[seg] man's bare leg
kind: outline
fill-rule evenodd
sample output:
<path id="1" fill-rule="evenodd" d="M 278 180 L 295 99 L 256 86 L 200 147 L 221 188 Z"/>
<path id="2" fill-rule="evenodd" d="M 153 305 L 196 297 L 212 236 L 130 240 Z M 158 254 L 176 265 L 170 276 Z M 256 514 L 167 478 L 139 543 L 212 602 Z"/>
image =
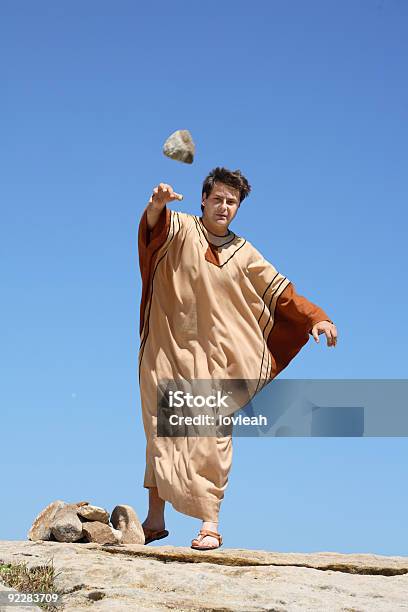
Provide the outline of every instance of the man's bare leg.
<path id="1" fill-rule="evenodd" d="M 165 527 L 164 513 L 165 505 L 165 501 L 158 496 L 158 491 L 157 487 L 149 487 L 149 507 L 148 514 L 145 520 L 142 524 L 143 527 L 154 530 L 163 530 Z M 200 542 L 199 546 L 205 546 L 218 547 L 219 543 L 216 537 L 210 536 L 205 536 Z M 218 522 L 202 521 L 202 529 L 213 531 L 218 533 Z"/>
<path id="2" fill-rule="evenodd" d="M 157 487 L 149 487 L 149 505 L 148 514 L 145 520 L 142 524 L 143 527 L 154 530 L 163 530 L 165 527 L 164 513 L 165 505 L 165 501 L 159 497 Z"/>

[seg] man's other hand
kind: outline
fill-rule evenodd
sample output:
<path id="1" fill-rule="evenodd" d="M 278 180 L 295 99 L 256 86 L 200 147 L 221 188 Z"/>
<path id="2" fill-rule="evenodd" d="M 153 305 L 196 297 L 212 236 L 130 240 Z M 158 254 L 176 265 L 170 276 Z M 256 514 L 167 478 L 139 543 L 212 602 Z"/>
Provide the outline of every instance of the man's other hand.
<path id="1" fill-rule="evenodd" d="M 328 321 L 320 321 L 313 326 L 311 333 L 316 342 L 319 343 L 319 334 L 325 333 L 327 339 L 327 346 L 336 346 L 338 337 L 337 330 L 336 326 L 332 323 Z"/>

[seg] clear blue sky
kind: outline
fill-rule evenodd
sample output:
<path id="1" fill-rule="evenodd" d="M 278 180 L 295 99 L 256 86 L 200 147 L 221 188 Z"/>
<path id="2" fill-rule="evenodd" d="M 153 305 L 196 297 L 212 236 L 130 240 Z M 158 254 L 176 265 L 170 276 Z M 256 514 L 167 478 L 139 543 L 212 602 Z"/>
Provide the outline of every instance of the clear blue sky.
<path id="1" fill-rule="evenodd" d="M 408 4 L 402 0 L 231 2 L 138 2 L 5 0 L 0 3 L 1 93 L 0 181 L 2 294 L 1 301 L 1 469 L 0 539 L 23 539 L 38 510 L 54 499 L 88 500 L 111 510 L 118 503 L 130 503 L 144 520 L 148 493 L 143 487 L 145 441 L 141 417 L 137 372 L 140 284 L 137 251 L 137 224 L 154 185 L 163 180 L 185 195 L 177 209 L 199 214 L 202 179 L 216 165 L 242 169 L 254 188 L 231 227 L 252 242 L 301 293 L 324 308 L 338 325 L 339 341 L 335 349 L 311 341 L 284 372 L 286 378 L 407 378 L 407 308 L 406 261 L 408 125 Z M 283 551 L 327 551 L 407 554 L 406 511 L 408 501 L 406 485 L 408 442 L 406 438 L 341 439 L 235 438 L 232 471 L 219 521 L 226 546 Z M 163 141 L 174 129 L 190 129 L 196 144 L 196 160 L 190 167 L 162 155 Z M 168 544 L 189 545 L 201 522 L 180 514 L 167 505 Z"/>

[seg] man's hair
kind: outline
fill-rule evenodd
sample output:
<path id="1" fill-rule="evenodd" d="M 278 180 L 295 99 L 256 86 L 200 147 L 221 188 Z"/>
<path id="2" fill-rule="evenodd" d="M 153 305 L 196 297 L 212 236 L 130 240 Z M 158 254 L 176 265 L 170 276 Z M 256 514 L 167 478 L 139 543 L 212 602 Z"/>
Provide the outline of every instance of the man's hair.
<path id="1" fill-rule="evenodd" d="M 216 167 L 211 171 L 203 181 L 202 192 L 202 196 L 206 195 L 208 197 L 212 190 L 215 183 L 218 182 L 222 183 L 239 190 L 240 194 L 239 204 L 250 194 L 251 187 L 247 179 L 243 175 L 239 169 L 232 171 L 222 167 Z M 204 208 L 201 204 L 201 209 L 203 212 Z"/>

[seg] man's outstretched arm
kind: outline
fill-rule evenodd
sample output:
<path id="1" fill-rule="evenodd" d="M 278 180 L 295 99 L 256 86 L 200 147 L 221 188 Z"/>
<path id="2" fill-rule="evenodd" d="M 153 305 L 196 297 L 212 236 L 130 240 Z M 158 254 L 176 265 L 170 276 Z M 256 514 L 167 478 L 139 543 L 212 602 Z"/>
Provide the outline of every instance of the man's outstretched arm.
<path id="1" fill-rule="evenodd" d="M 327 338 L 327 346 L 336 346 L 338 336 L 336 326 L 323 309 L 306 298 L 296 292 L 293 282 L 289 284 L 278 298 L 276 309 L 276 315 L 278 320 L 284 319 L 293 324 L 303 326 L 307 333 L 312 335 L 316 342 L 319 342 L 319 334 L 325 333 Z"/>
<path id="2" fill-rule="evenodd" d="M 142 331 L 145 311 L 153 269 L 159 250 L 166 241 L 171 221 L 172 211 L 166 207 L 166 203 L 175 199 L 180 200 L 184 197 L 174 192 L 171 186 L 161 182 L 153 191 L 152 195 L 141 217 L 138 230 L 138 243 L 139 263 L 142 280 L 142 294 L 140 310 L 140 334 Z"/>
<path id="3" fill-rule="evenodd" d="M 307 342 L 310 333 L 318 343 L 318 334 L 326 333 L 328 346 L 334 346 L 337 342 L 337 328 L 323 309 L 296 292 L 294 285 L 290 282 L 278 297 L 274 314 L 274 323 L 267 341 L 268 347 L 272 355 L 272 378 L 285 368 Z"/>
<path id="4" fill-rule="evenodd" d="M 148 203 L 144 210 L 139 223 L 138 234 L 138 245 L 140 269 L 143 276 L 149 270 L 152 257 L 157 249 L 163 244 L 166 239 L 167 231 L 170 223 L 171 211 L 166 207 L 166 203 L 175 199 L 179 200 L 183 199 L 183 195 L 175 193 L 170 185 L 160 183 L 153 191 Z"/>
<path id="5" fill-rule="evenodd" d="M 325 333 L 327 338 L 327 346 L 335 346 L 337 342 L 337 330 L 335 324 L 329 318 L 324 310 L 303 296 L 297 293 L 293 284 L 291 282 L 282 293 L 277 302 L 277 308 L 279 315 L 293 322 L 306 324 L 308 334 L 312 335 L 316 342 L 319 342 L 319 334 Z"/>

